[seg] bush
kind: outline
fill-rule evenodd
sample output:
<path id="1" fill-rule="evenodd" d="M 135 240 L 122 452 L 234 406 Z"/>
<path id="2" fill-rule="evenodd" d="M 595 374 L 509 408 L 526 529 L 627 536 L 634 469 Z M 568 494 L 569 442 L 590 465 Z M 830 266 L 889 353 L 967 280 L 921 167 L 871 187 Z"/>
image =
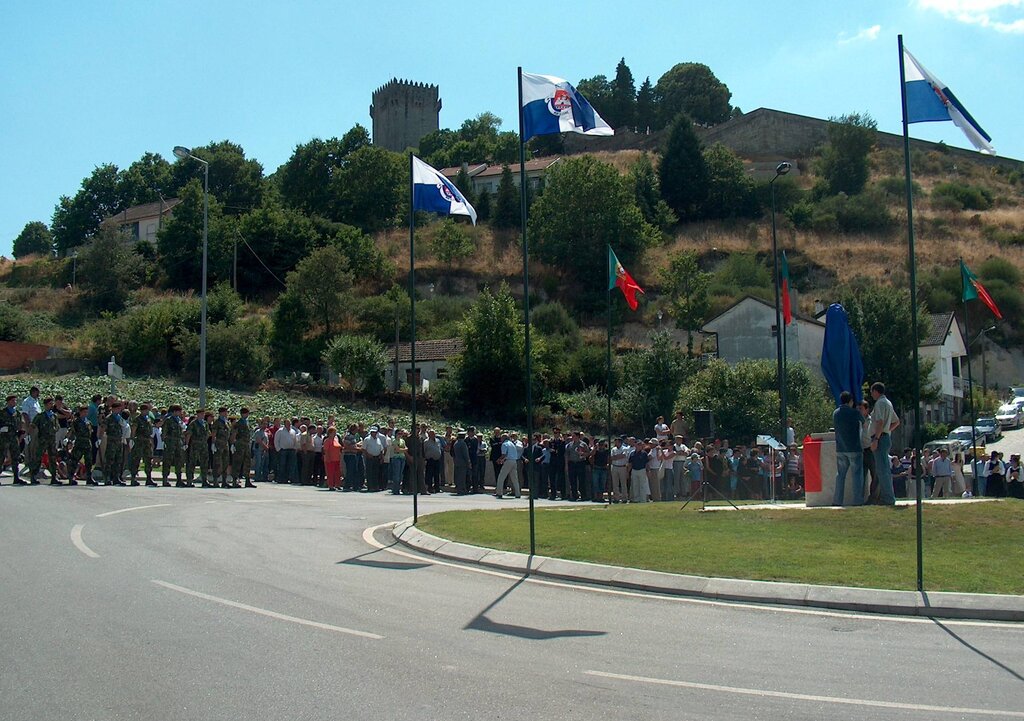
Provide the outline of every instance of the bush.
<path id="1" fill-rule="evenodd" d="M 8 302 L 0 303 L 0 341 L 24 342 L 28 339 L 29 329 L 28 316 L 24 311 Z"/>
<path id="2" fill-rule="evenodd" d="M 182 367 L 181 353 L 175 342 L 185 332 L 198 333 L 200 325 L 200 304 L 198 299 L 190 298 L 170 299 L 132 308 L 120 316 L 105 316 L 91 326 L 86 333 L 90 357 L 98 361 L 107 361 L 112 354 L 117 357 L 119 363 L 130 373 L 145 374 L 155 374 L 180 371 Z"/>
<path id="3" fill-rule="evenodd" d="M 892 201 L 904 201 L 906 196 L 906 190 L 905 179 L 898 177 L 891 176 L 880 179 L 876 186 L 881 194 Z M 912 181 L 912 194 L 915 201 L 919 199 L 923 194 L 923 190 L 920 184 L 916 181 Z"/>
<path id="4" fill-rule="evenodd" d="M 270 323 L 266 318 L 251 318 L 232 325 L 222 322 L 208 324 L 207 343 L 207 370 L 209 379 L 235 385 L 257 385 L 265 379 L 270 368 L 270 351 L 269 347 Z M 183 370 L 197 373 L 199 365 L 199 333 L 184 330 L 175 338 L 175 345 L 182 358 Z"/>
<path id="5" fill-rule="evenodd" d="M 383 345 L 374 339 L 366 336 L 338 335 L 329 342 L 323 354 L 323 360 L 331 369 L 348 382 L 354 398 L 357 389 L 373 395 L 383 390 L 384 371 L 386 360 L 386 354 Z"/>
<path id="6" fill-rule="evenodd" d="M 813 229 L 820 233 L 840 232 L 845 233 L 882 233 L 890 231 L 895 226 L 895 220 L 889 211 L 882 195 L 878 192 L 868 191 L 857 195 L 849 196 L 842 194 L 822 199 L 815 205 L 810 224 Z"/>
<path id="7" fill-rule="evenodd" d="M 923 424 L 921 442 L 926 443 L 933 440 L 945 439 L 950 432 L 951 428 L 948 424 L 936 422 L 937 423 L 927 423 Z"/>
<path id="8" fill-rule="evenodd" d="M 937 184 L 932 192 L 932 199 L 933 205 L 938 203 L 950 209 L 959 210 L 965 209 L 982 211 L 990 209 L 994 198 L 988 189 L 956 182 L 945 182 Z"/>

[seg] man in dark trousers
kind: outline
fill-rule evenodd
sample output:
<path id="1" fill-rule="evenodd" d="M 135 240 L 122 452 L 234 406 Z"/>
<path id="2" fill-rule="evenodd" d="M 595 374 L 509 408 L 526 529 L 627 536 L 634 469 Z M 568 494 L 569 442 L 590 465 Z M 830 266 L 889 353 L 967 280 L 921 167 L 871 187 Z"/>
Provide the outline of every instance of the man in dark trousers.
<path id="1" fill-rule="evenodd" d="M 853 396 L 849 391 L 843 391 L 840 396 L 840 404 L 833 413 L 833 426 L 835 430 L 837 473 L 834 494 L 833 505 L 840 506 L 846 505 L 845 492 L 847 472 L 852 469 L 853 483 L 850 505 L 861 505 L 864 501 L 864 475 L 862 469 L 862 460 L 864 456 L 861 441 L 862 415 L 854 406 Z"/>
<path id="2" fill-rule="evenodd" d="M 471 457 L 467 441 L 467 434 L 465 430 L 460 429 L 457 434 L 457 438 L 452 449 L 452 454 L 454 473 L 454 481 L 457 495 L 468 495 L 468 486 L 469 474 L 471 463 Z"/>

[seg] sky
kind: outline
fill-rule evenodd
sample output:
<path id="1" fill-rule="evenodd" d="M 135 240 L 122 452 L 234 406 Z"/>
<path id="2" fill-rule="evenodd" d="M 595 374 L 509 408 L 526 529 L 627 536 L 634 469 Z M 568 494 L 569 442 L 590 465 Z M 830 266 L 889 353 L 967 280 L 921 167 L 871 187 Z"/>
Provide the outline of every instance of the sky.
<path id="1" fill-rule="evenodd" d="M 253 2 L 246 0 L 116 0 L 104 3 L 41 0 L 2 3 L 0 25 L 5 30 L 0 57 L 0 254 L 10 256 L 12 242 L 28 221 L 49 222 L 61 195 L 72 196 L 95 167 L 108 162 L 124 168 L 150 150 L 171 159 L 174 145 L 197 146 L 225 139 L 238 143 L 270 173 L 287 160 L 297 144 L 341 135 L 358 122 L 368 128 L 371 91 L 394 77 L 438 84 L 443 104 L 440 127 L 458 127 L 465 119 L 489 110 L 504 119 L 505 129 L 516 129 L 516 68 L 577 80 L 599 74 L 611 76 L 623 56 L 639 85 L 648 75 L 653 83 L 677 62 L 704 62 L 732 91 L 732 102 L 746 112 L 763 107 L 823 118 L 858 112 L 871 114 L 883 131 L 901 133 L 897 34 L 920 62 L 947 85 L 991 136 L 1000 155 L 1024 160 L 1022 69 L 1024 65 L 1024 0 L 862 0 L 855 2 L 719 0 L 713 3 L 667 0 L 533 2 L 347 3 L 302 0 Z M 911 136 L 970 148 L 953 123 L 911 125 Z"/>

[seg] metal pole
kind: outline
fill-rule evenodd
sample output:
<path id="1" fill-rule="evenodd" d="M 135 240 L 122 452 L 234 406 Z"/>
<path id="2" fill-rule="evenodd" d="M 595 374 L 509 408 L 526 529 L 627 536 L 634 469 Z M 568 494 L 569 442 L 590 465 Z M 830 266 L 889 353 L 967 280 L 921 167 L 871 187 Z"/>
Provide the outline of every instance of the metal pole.
<path id="1" fill-rule="evenodd" d="M 967 341 L 966 345 L 969 394 L 970 404 L 971 442 L 972 446 L 970 451 L 971 457 L 972 481 L 972 493 L 977 491 L 978 487 L 977 478 L 977 460 L 975 456 L 977 446 L 975 425 L 977 415 L 974 400 L 972 370 L 970 356 L 970 338 L 967 303 L 962 300 L 964 315 L 964 331 Z M 961 282 L 962 288 L 961 299 L 963 299 L 963 275 L 961 271 Z M 960 261 L 962 269 L 962 257 Z"/>
<path id="2" fill-rule="evenodd" d="M 411 368 L 411 430 L 414 443 L 412 478 L 413 496 L 413 524 L 418 523 L 418 506 L 419 466 L 423 452 L 423 440 L 420 436 L 416 421 L 417 378 L 416 357 L 416 341 L 415 258 L 414 233 L 415 223 L 413 173 L 413 154 L 409 152 L 409 188 L 410 192 L 409 219 L 409 256 L 410 260 L 409 289 L 411 308 L 410 328 L 411 344 L 410 352 Z M 398 348 L 396 336 L 396 369 Z"/>
<path id="3" fill-rule="evenodd" d="M 918 348 L 919 339 L 916 276 L 916 264 L 913 219 L 912 183 L 907 104 L 905 85 L 905 75 L 903 45 L 903 38 L 901 33 L 898 37 L 898 43 L 905 165 L 905 187 L 907 202 L 908 245 L 910 296 L 912 317 L 911 330 L 913 368 L 912 391 L 912 399 L 914 414 L 913 444 L 919 463 L 923 464 L 921 434 L 919 353 Z M 923 593 L 923 524 L 922 481 L 917 463 L 912 470 L 916 489 L 917 565 L 917 590 Z"/>
<path id="4" fill-rule="evenodd" d="M 987 390 L 987 364 L 985 350 L 987 342 L 987 335 L 988 329 L 986 329 L 981 331 L 981 351 L 983 382 L 982 394 L 984 399 L 984 394 Z"/>
<path id="5" fill-rule="evenodd" d="M 609 274 L 607 296 L 607 339 L 606 362 L 606 384 L 607 410 L 606 429 L 607 433 L 609 454 L 612 447 L 611 425 L 612 421 L 612 346 L 611 342 L 612 334 L 612 316 L 611 285 L 612 283 L 610 257 L 609 259 Z M 609 459 L 608 472 L 611 473 L 610 454 Z"/>
<path id="6" fill-rule="evenodd" d="M 236 293 L 238 292 L 237 275 L 237 233 L 234 238 L 233 247 L 233 264 L 232 283 L 233 289 Z"/>
<path id="7" fill-rule="evenodd" d="M 202 267 L 201 314 L 199 404 L 201 408 L 206 409 L 206 377 L 207 343 L 207 287 L 208 265 L 208 196 L 209 162 L 200 159 L 204 168 L 203 246 Z"/>
<path id="8" fill-rule="evenodd" d="M 526 418 L 527 445 L 533 441 L 532 372 L 530 322 L 529 280 L 529 259 L 527 229 L 527 178 L 525 168 L 525 155 L 524 126 L 522 94 L 522 67 L 517 67 L 517 76 L 520 152 L 520 180 L 523 269 L 523 292 L 525 335 Z M 531 463 L 525 463 L 526 473 L 526 481 L 529 487 L 529 513 L 530 555 L 536 555 L 535 528 L 535 500 L 536 490 L 533 481 Z"/>
<path id="9" fill-rule="evenodd" d="M 770 182 L 771 204 L 772 252 L 773 257 L 776 330 L 777 360 L 777 377 L 780 400 L 780 422 L 781 426 L 780 441 L 785 444 L 787 439 L 787 404 L 783 360 L 783 335 L 784 329 L 781 312 L 780 301 L 780 285 L 776 227 L 775 198 L 774 182 L 780 176 L 777 172 L 775 178 Z M 772 481 L 774 487 L 774 477 Z"/>
<path id="10" fill-rule="evenodd" d="M 400 330 L 399 304 L 396 298 L 395 313 L 395 340 L 394 363 L 394 373 L 393 390 L 396 394 L 400 390 L 399 371 L 399 356 Z"/>

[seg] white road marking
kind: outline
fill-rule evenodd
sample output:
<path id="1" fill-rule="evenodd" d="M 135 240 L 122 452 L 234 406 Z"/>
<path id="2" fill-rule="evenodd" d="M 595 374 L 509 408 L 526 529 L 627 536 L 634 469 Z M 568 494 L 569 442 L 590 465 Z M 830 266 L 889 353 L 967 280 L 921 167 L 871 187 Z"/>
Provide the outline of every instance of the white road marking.
<path id="1" fill-rule="evenodd" d="M 133 511 L 170 506 L 173 504 L 167 503 L 162 503 L 160 504 L 156 504 L 139 506 L 120 509 L 99 514 L 96 515 L 96 518 L 102 518 Z"/>
<path id="2" fill-rule="evenodd" d="M 151 583 L 187 595 L 256 614 L 279 620 L 315 628 L 376 640 L 385 638 L 380 635 L 296 617 L 252 606 L 196 591 L 160 580 L 152 579 Z"/>
<path id="3" fill-rule="evenodd" d="M 418 561 L 511 580 L 521 580 L 533 584 L 611 595 L 650 599 L 687 604 L 734 608 L 764 612 L 779 613 L 835 618 L 934 625 L 934 620 L 925 617 L 895 616 L 799 608 L 761 604 L 727 601 L 649 593 L 543 579 L 518 573 L 498 571 L 464 564 L 439 560 L 427 554 L 415 554 L 382 544 L 372 536 L 378 530 L 395 526 L 395 522 L 390 522 L 364 529 L 363 538 L 368 545 L 393 554 Z M 1008 622 L 968 621 L 942 619 L 943 626 L 958 626 L 1009 629 L 1024 632 L 1024 624 Z"/>
<path id="4" fill-rule="evenodd" d="M 721 685 L 662 679 L 589 670 L 582 672 L 586 675 L 610 679 L 676 687 L 748 696 L 777 698 L 791 700 L 916 711 L 922 712 L 979 715 L 1018 718 L 1024 718 L 1024 712 L 962 707 L 952 707 L 827 696 L 726 686 Z"/>
<path id="5" fill-rule="evenodd" d="M 84 527 L 84 524 L 78 524 L 71 529 L 70 536 L 71 541 L 76 548 L 82 553 L 88 557 L 93 558 L 99 558 L 100 556 L 86 545 L 82 538 L 82 531 Z"/>

